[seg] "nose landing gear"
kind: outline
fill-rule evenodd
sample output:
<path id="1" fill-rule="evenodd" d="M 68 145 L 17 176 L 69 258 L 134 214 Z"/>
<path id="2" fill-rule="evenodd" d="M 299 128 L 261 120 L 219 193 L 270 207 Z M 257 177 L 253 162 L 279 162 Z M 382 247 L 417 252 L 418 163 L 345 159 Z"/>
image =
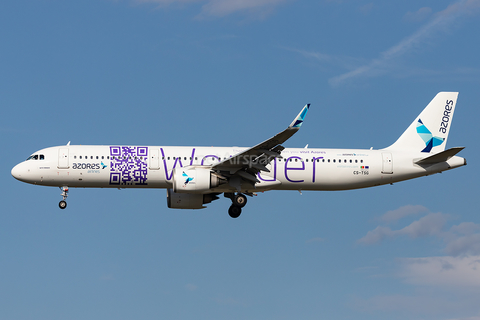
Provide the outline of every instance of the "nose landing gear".
<path id="1" fill-rule="evenodd" d="M 63 197 L 63 200 L 59 202 L 59 207 L 60 209 L 64 209 L 68 206 L 67 205 L 66 201 L 65 201 L 68 196 L 68 186 L 64 186 L 59 188 L 62 190 L 61 196 Z"/>
<path id="2" fill-rule="evenodd" d="M 246 205 L 247 201 L 247 199 L 245 195 L 240 193 L 236 194 L 232 193 L 224 193 L 224 196 L 231 199 L 232 200 L 232 204 L 228 210 L 230 217 L 234 218 L 238 218 L 242 212 L 242 208 Z"/>

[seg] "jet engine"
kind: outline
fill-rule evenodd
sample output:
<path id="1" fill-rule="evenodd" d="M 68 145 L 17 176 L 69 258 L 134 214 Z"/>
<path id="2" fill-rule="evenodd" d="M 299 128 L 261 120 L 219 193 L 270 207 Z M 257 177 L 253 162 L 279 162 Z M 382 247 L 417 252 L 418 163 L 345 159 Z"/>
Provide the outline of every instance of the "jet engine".
<path id="1" fill-rule="evenodd" d="M 168 208 L 183 209 L 198 209 L 207 208 L 202 204 L 206 204 L 218 199 L 219 199 L 216 193 L 207 194 L 177 193 L 171 189 L 167 189 L 167 204 Z"/>
<path id="2" fill-rule="evenodd" d="M 173 174 L 173 191 L 176 193 L 189 193 L 202 194 L 209 193 L 210 189 L 217 187 L 221 184 L 225 183 L 228 181 L 219 175 L 210 170 L 210 168 L 189 166 L 190 167 L 178 167 L 174 169 Z"/>

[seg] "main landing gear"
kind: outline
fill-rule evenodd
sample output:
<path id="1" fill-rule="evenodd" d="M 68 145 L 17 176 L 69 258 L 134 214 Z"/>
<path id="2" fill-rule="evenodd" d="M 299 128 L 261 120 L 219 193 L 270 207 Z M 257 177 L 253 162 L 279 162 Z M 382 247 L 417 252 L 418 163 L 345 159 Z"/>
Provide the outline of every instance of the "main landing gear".
<path id="1" fill-rule="evenodd" d="M 224 196 L 231 199 L 232 200 L 232 204 L 229 209 L 228 212 L 231 218 L 238 218 L 242 212 L 242 208 L 246 205 L 247 201 L 247 199 L 245 195 L 240 193 L 235 194 L 233 193 L 224 193 Z"/>
<path id="2" fill-rule="evenodd" d="M 59 188 L 62 190 L 62 194 L 63 200 L 59 202 L 59 207 L 60 209 L 64 209 L 68 206 L 67 205 L 66 201 L 65 201 L 68 196 L 68 186 L 64 186 Z"/>

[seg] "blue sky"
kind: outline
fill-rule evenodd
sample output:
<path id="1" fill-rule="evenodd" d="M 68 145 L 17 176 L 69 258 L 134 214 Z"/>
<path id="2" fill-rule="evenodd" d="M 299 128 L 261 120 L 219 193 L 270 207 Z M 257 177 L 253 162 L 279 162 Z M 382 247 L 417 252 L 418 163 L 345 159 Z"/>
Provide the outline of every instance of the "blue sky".
<path id="1" fill-rule="evenodd" d="M 478 187 L 480 74 L 479 1 L 426 1 L 154 0 L 16 1 L 0 3 L 0 130 L 2 151 L 0 235 L 0 319 L 415 319 L 480 320 L 480 228 Z M 221 199 L 198 211 L 168 210 L 165 190 L 71 190 L 66 211 L 58 209 L 59 189 L 22 184 L 11 177 L 10 169 L 39 148 L 67 144 L 182 145 L 253 146 L 286 127 L 305 103 L 313 104 L 301 130 L 284 145 L 290 147 L 382 148 L 392 144 L 439 90 L 460 92 L 447 147 L 466 146 L 460 155 L 468 159 L 468 166 L 438 175 L 370 189 L 340 192 L 268 192 L 250 200 L 239 220 L 227 216 L 228 199 Z"/>

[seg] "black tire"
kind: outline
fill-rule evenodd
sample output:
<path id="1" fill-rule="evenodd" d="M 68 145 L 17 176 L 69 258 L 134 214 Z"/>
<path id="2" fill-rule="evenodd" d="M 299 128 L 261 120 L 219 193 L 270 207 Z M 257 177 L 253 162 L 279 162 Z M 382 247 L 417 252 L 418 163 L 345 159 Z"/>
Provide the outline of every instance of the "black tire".
<path id="1" fill-rule="evenodd" d="M 240 215 L 242 211 L 242 209 L 240 207 L 233 205 L 229 208 L 228 212 L 231 218 L 238 218 Z"/>
<path id="2" fill-rule="evenodd" d="M 233 201 L 233 205 L 239 207 L 239 208 L 243 208 L 247 203 L 247 198 L 244 194 L 240 194 L 240 193 L 234 196 L 232 203 Z"/>
<path id="3" fill-rule="evenodd" d="M 68 206 L 67 205 L 66 201 L 63 200 L 59 202 L 59 207 L 60 209 L 64 209 Z"/>

